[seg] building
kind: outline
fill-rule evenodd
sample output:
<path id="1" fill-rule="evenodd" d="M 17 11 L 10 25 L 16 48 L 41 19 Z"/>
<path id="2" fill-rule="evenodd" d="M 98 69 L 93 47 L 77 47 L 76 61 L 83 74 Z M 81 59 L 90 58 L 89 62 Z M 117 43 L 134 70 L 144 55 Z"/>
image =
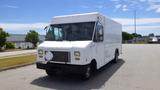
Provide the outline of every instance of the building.
<path id="1" fill-rule="evenodd" d="M 25 42 L 25 39 L 26 35 L 24 34 L 10 34 L 10 37 L 7 38 L 7 41 L 10 42 L 14 43 L 15 44 L 15 48 L 24 48 L 22 49 L 29 48 L 33 48 L 33 44 L 29 42 Z M 40 39 L 39 43 L 43 42 L 45 40 L 45 36 L 43 35 L 39 35 L 39 39 Z"/>

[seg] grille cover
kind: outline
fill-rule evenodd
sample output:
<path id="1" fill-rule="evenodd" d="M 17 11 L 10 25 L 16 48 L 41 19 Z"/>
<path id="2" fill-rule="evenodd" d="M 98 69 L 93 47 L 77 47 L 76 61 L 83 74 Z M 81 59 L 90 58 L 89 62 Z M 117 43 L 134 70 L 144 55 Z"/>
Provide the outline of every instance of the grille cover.
<path id="1" fill-rule="evenodd" d="M 64 62 L 70 62 L 70 53 L 69 52 L 61 51 L 51 51 L 53 55 L 53 57 L 51 61 Z"/>

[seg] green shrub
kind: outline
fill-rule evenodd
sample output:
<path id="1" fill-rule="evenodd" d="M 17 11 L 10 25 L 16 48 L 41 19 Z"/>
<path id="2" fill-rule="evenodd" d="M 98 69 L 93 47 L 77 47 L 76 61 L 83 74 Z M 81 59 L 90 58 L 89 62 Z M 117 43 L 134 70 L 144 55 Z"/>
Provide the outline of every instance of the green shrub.
<path id="1" fill-rule="evenodd" d="M 14 49 L 15 47 L 14 43 L 8 42 L 6 42 L 6 49 Z"/>

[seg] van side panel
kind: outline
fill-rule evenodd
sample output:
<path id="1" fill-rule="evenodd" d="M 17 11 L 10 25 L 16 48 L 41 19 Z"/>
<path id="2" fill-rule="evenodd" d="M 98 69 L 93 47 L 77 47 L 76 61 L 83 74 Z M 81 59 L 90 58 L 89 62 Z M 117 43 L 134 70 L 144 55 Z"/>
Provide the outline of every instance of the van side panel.
<path id="1" fill-rule="evenodd" d="M 121 37 L 122 32 L 122 28 L 121 24 L 118 23 L 110 19 L 105 16 L 101 15 L 99 15 L 100 19 L 101 20 L 99 20 L 102 25 L 103 25 L 104 31 L 104 39 L 102 43 L 95 43 L 97 47 L 99 46 L 99 48 L 95 48 L 97 49 L 95 52 L 95 54 L 92 54 L 98 57 L 96 57 L 97 63 L 97 67 L 98 69 L 105 65 L 106 64 L 110 61 L 114 59 L 115 54 L 115 50 L 117 49 L 119 50 L 119 54 L 121 54 L 122 50 L 122 43 L 121 45 L 122 39 L 122 35 Z M 99 53 L 98 51 L 98 50 L 101 51 Z M 97 51 L 98 53 L 96 53 Z M 103 57 L 103 61 L 102 59 Z"/>
<path id="2" fill-rule="evenodd" d="M 122 44 L 121 46 L 122 39 L 122 35 L 121 37 L 122 32 L 122 28 L 121 24 L 118 23 L 110 19 L 106 18 L 105 19 L 105 26 L 104 30 L 105 28 L 104 33 L 105 48 L 105 55 L 104 60 L 105 58 L 105 64 L 112 60 L 113 58 L 114 60 L 115 50 L 117 49 L 119 50 L 119 54 L 121 54 L 122 50 Z"/>

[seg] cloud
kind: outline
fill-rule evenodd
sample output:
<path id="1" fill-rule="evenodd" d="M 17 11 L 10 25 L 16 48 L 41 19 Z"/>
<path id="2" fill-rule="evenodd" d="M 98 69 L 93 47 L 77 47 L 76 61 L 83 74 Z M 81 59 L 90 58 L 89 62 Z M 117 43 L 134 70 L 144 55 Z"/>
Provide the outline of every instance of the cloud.
<path id="1" fill-rule="evenodd" d="M 16 30 L 14 31 L 28 30 L 35 30 L 42 29 L 46 26 L 50 24 L 48 23 L 24 23 L 26 24 L 22 23 L 24 24 L 18 23 L 0 23 L 0 27 L 1 27 L 5 30 L 12 31 Z"/>
<path id="2" fill-rule="evenodd" d="M 145 2 L 147 0 L 140 0 L 140 2 Z"/>
<path id="3" fill-rule="evenodd" d="M 155 11 L 159 9 L 160 8 L 160 4 L 158 4 L 150 2 L 150 4 L 148 8 L 145 10 L 148 11 L 155 10 Z"/>
<path id="4" fill-rule="evenodd" d="M 20 34 L 24 34 L 28 32 L 30 30 L 36 30 L 39 34 L 43 34 L 44 36 L 45 32 L 46 31 L 42 30 L 45 26 L 49 25 L 49 23 L 38 22 L 36 23 L 0 23 L 0 27 L 1 27 L 5 30 L 10 33 Z M 160 32 L 160 27 L 159 25 L 155 25 L 155 24 L 160 23 L 160 18 L 141 18 L 143 19 L 138 19 L 137 22 L 137 29 L 138 33 L 140 33 L 144 35 L 145 32 L 145 36 L 146 35 L 151 32 Z M 126 31 L 132 33 L 134 32 L 134 26 L 133 19 L 129 18 L 112 18 L 116 21 L 122 24 L 123 25 L 123 29 L 121 30 Z"/>
<path id="5" fill-rule="evenodd" d="M 18 6 L 10 5 L 4 5 L 5 7 L 14 9 L 19 8 Z"/>
<path id="6" fill-rule="evenodd" d="M 160 13 L 160 8 L 159 8 L 155 11 L 158 13 Z"/>
<path id="7" fill-rule="evenodd" d="M 160 26 L 138 26 L 136 27 L 138 31 L 145 30 L 143 31 L 151 30 L 155 31 L 156 30 L 160 31 Z M 133 31 L 134 30 L 134 26 L 125 26 L 124 28 L 123 26 L 123 31 Z"/>
<path id="8" fill-rule="evenodd" d="M 160 13 L 160 0 L 112 0 L 110 1 L 114 2 L 115 6 L 115 10 L 119 9 L 123 11 L 127 11 L 137 9 L 141 10 L 152 11 L 150 10 L 157 12 L 155 13 Z"/>
<path id="9" fill-rule="evenodd" d="M 137 25 L 142 25 L 147 24 L 145 25 L 154 24 L 160 24 L 160 18 L 138 18 L 140 19 L 136 19 L 137 23 Z M 134 20 L 131 18 L 113 18 L 114 20 L 122 24 L 123 25 L 133 25 L 134 24 Z"/>
<path id="10" fill-rule="evenodd" d="M 115 11 L 119 9 L 119 10 L 124 11 L 124 12 L 129 10 L 129 9 L 132 7 L 130 6 L 134 4 L 132 0 L 132 3 L 131 1 L 123 0 L 112 0 L 110 1 L 114 2 L 115 6 Z"/>
<path id="11" fill-rule="evenodd" d="M 114 7 L 117 9 L 121 8 L 122 5 L 120 4 L 118 4 Z"/>
<path id="12" fill-rule="evenodd" d="M 146 11 L 151 11 L 152 10 L 156 12 L 156 13 L 160 13 L 160 0 L 149 0 L 147 1 L 148 5 L 148 9 L 147 7 Z"/>
<path id="13" fill-rule="evenodd" d="M 160 35 L 159 31 L 160 33 L 160 18 L 140 18 L 138 19 L 137 20 L 137 26 L 136 26 L 138 33 L 140 33 L 144 35 L 146 35 L 152 32 L 153 34 L 155 32 L 157 35 L 159 33 Z M 134 32 L 134 20 L 131 18 L 114 18 L 112 19 L 122 24 L 123 25 L 123 29 L 121 30 L 126 31 L 132 33 Z"/>
<path id="14" fill-rule="evenodd" d="M 96 5 L 96 8 L 101 9 L 106 7 L 103 5 Z"/>
<path id="15" fill-rule="evenodd" d="M 122 11 L 128 11 L 127 5 L 123 5 L 122 7 Z"/>

